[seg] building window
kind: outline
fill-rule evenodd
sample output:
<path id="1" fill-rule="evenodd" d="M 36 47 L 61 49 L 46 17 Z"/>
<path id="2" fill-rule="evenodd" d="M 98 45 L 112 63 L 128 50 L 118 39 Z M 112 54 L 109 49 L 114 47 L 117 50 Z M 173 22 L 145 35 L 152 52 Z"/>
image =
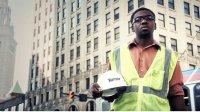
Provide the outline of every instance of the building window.
<path id="1" fill-rule="evenodd" d="M 69 84 L 69 88 L 68 86 L 70 92 L 71 90 L 72 92 L 72 84 Z"/>
<path id="2" fill-rule="evenodd" d="M 95 56 L 94 59 L 94 68 L 97 68 L 98 66 L 98 56 Z"/>
<path id="3" fill-rule="evenodd" d="M 42 100 L 40 100 L 42 104 L 43 102 L 43 95 L 42 93 L 40 99 Z"/>
<path id="4" fill-rule="evenodd" d="M 130 34 L 132 31 L 132 25 L 131 21 L 128 21 L 128 33 Z"/>
<path id="5" fill-rule="evenodd" d="M 50 62 L 48 60 L 47 66 L 47 70 L 51 69 L 50 68 Z"/>
<path id="6" fill-rule="evenodd" d="M 54 99 L 56 99 L 57 95 L 57 89 L 54 89 Z"/>
<path id="7" fill-rule="evenodd" d="M 36 104 L 37 100 L 36 102 L 37 99 L 35 95 L 34 98 L 33 105 L 37 105 Z"/>
<path id="8" fill-rule="evenodd" d="M 81 6 L 81 1 L 83 0 L 77 0 L 77 8 L 80 8 Z"/>
<path id="9" fill-rule="evenodd" d="M 74 23 L 75 19 L 73 16 L 71 19 L 71 27 L 72 29 L 75 25 L 75 21 Z"/>
<path id="10" fill-rule="evenodd" d="M 171 47 L 174 51 L 178 51 L 177 46 L 177 40 L 172 38 L 171 39 Z"/>
<path id="11" fill-rule="evenodd" d="M 106 52 L 106 63 L 109 63 L 109 58 L 110 50 Z"/>
<path id="12" fill-rule="evenodd" d="M 62 54 L 61 57 L 61 64 L 64 64 L 65 60 L 65 54 Z"/>
<path id="13" fill-rule="evenodd" d="M 70 50 L 70 61 L 72 61 L 74 57 L 74 50 L 72 50 L 74 49 Z"/>
<path id="14" fill-rule="evenodd" d="M 91 49 L 91 41 L 88 41 L 87 44 L 87 53 L 90 53 Z"/>
<path id="15" fill-rule="evenodd" d="M 35 84 L 35 91 L 38 87 L 38 81 L 36 81 Z"/>
<path id="16" fill-rule="evenodd" d="M 62 26 L 62 33 L 66 33 L 67 28 L 66 23 L 63 23 Z"/>
<path id="17" fill-rule="evenodd" d="M 185 2 L 184 3 L 184 13 L 188 15 L 190 15 L 190 10 L 189 3 Z"/>
<path id="18" fill-rule="evenodd" d="M 193 56 L 193 45 L 191 43 L 187 43 L 187 48 L 188 54 L 189 56 Z"/>
<path id="19" fill-rule="evenodd" d="M 111 16 L 110 12 L 106 14 L 106 25 L 109 25 L 111 22 Z"/>
<path id="20" fill-rule="evenodd" d="M 157 0 L 157 4 L 165 6 L 164 5 L 164 0 Z"/>
<path id="21" fill-rule="evenodd" d="M 106 1 L 106 7 L 110 6 L 110 2 L 111 4 L 110 0 L 106 0 L 105 3 Z"/>
<path id="22" fill-rule="evenodd" d="M 48 47 L 48 55 L 50 55 L 51 47 Z"/>
<path id="23" fill-rule="evenodd" d="M 76 57 L 79 58 L 80 58 L 80 46 L 77 47 Z"/>
<path id="24" fill-rule="evenodd" d="M 106 33 L 106 44 L 110 44 L 111 42 L 111 32 L 109 31 L 107 32 Z"/>
<path id="25" fill-rule="evenodd" d="M 88 7 L 87 10 L 87 18 L 91 16 L 91 7 Z"/>
<path id="26" fill-rule="evenodd" d="M 94 3 L 94 14 L 97 14 L 98 12 L 98 1 Z"/>
<path id="27" fill-rule="evenodd" d="M 176 31 L 176 21 L 174 17 L 169 17 L 170 25 L 170 30 L 175 31 Z"/>
<path id="28" fill-rule="evenodd" d="M 94 32 L 97 32 L 98 30 L 98 20 L 97 18 L 94 22 Z"/>
<path id="29" fill-rule="evenodd" d="M 42 87 L 44 87 L 45 83 L 45 78 L 42 78 Z"/>
<path id="30" fill-rule="evenodd" d="M 197 67 L 195 65 L 191 64 L 189 64 L 189 69 L 195 69 Z"/>
<path id="31" fill-rule="evenodd" d="M 196 25 L 195 24 L 196 33 L 199 33 L 200 36 L 200 26 Z"/>
<path id="32" fill-rule="evenodd" d="M 64 74 L 64 70 L 62 70 L 61 73 L 61 79 L 62 81 L 65 77 Z"/>
<path id="33" fill-rule="evenodd" d="M 115 9 L 114 10 L 114 20 L 118 20 L 120 15 L 119 14 L 119 7 Z"/>
<path id="34" fill-rule="evenodd" d="M 81 41 L 80 40 L 81 33 L 80 30 L 81 29 L 77 30 L 77 42 Z"/>
<path id="35" fill-rule="evenodd" d="M 86 78 L 86 89 L 87 91 L 90 87 L 90 78 Z"/>
<path id="36" fill-rule="evenodd" d="M 55 73 L 55 82 L 59 81 L 58 80 L 58 73 Z"/>
<path id="37" fill-rule="evenodd" d="M 70 43 L 73 44 L 74 42 L 74 33 L 72 33 L 71 36 Z"/>
<path id="38" fill-rule="evenodd" d="M 76 87 L 76 93 L 79 93 L 80 89 L 79 86 L 80 88 L 79 82 L 79 81 L 75 83 Z"/>
<path id="39" fill-rule="evenodd" d="M 67 8 L 64 8 L 63 11 L 63 19 L 65 19 L 67 15 Z"/>
<path id="40" fill-rule="evenodd" d="M 57 29 L 57 36 L 60 36 L 61 35 L 60 26 L 58 26 Z"/>
<path id="41" fill-rule="evenodd" d="M 57 20 L 59 23 L 60 19 L 60 12 L 58 12 L 57 15 Z"/>
<path id="42" fill-rule="evenodd" d="M 62 97 L 63 91 L 63 87 L 60 87 L 60 97 Z"/>
<path id="43" fill-rule="evenodd" d="M 87 35 L 90 35 L 91 33 L 91 24 L 88 24 L 87 27 Z"/>
<path id="44" fill-rule="evenodd" d="M 67 0 L 63 0 L 63 5 L 65 5 Z"/>
<path id="45" fill-rule="evenodd" d="M 52 12 L 52 8 L 53 10 L 52 5 L 52 4 L 50 4 L 50 12 Z"/>
<path id="46" fill-rule="evenodd" d="M 161 41 L 159 41 L 161 45 L 162 45 L 166 47 L 166 37 L 162 35 L 159 35 L 159 40 Z"/>
<path id="47" fill-rule="evenodd" d="M 97 36 L 94 40 L 94 50 L 98 49 L 98 38 Z"/>
<path id="48" fill-rule="evenodd" d="M 73 66 L 71 66 L 70 69 L 70 78 L 73 74 Z"/>
<path id="49" fill-rule="evenodd" d="M 128 13 L 130 13 L 134 8 L 133 0 L 128 0 Z"/>
<path id="50" fill-rule="evenodd" d="M 59 9 L 61 2 L 60 4 L 60 0 L 57 0 L 57 5 Z"/>
<path id="51" fill-rule="evenodd" d="M 95 84 L 98 80 L 98 75 L 94 75 L 96 76 L 93 76 L 94 80 L 94 82 Z"/>
<path id="52" fill-rule="evenodd" d="M 86 62 L 86 70 L 89 70 L 90 68 L 90 60 L 89 58 Z"/>
<path id="53" fill-rule="evenodd" d="M 174 0 L 168 0 L 168 6 L 170 9 L 174 9 Z"/>
<path id="54" fill-rule="evenodd" d="M 46 102 L 50 101 L 49 100 L 49 92 L 46 92 Z"/>
<path id="55" fill-rule="evenodd" d="M 197 52 L 200 57 L 200 46 L 197 46 Z"/>
<path id="56" fill-rule="evenodd" d="M 56 52 L 60 51 L 59 50 L 59 41 L 57 41 L 56 44 Z"/>
<path id="57" fill-rule="evenodd" d="M 63 50 L 65 46 L 65 38 L 62 38 L 62 45 L 61 46 Z"/>
<path id="58" fill-rule="evenodd" d="M 138 0 L 138 7 L 140 7 L 144 5 L 144 0 Z"/>
<path id="59" fill-rule="evenodd" d="M 191 23 L 187 22 L 185 22 L 186 28 L 186 34 L 188 35 L 192 35 L 191 27 Z"/>
<path id="60" fill-rule="evenodd" d="M 158 22 L 160 27 L 165 27 L 165 18 L 164 14 L 158 13 Z"/>
<path id="61" fill-rule="evenodd" d="M 59 65 L 59 57 L 56 57 L 56 67 L 60 66 Z"/>
<path id="62" fill-rule="evenodd" d="M 71 12 L 73 13 L 75 10 L 75 2 L 72 2 L 71 5 Z"/>
<path id="63" fill-rule="evenodd" d="M 80 64 L 76 64 L 76 73 L 77 75 L 80 74 Z"/>
<path id="64" fill-rule="evenodd" d="M 81 21 L 81 13 L 77 14 L 77 25 L 79 25 Z"/>
<path id="65" fill-rule="evenodd" d="M 118 27 L 114 29 L 114 39 L 117 40 L 120 38 L 120 34 L 119 30 L 120 32 L 119 27 Z"/>
<path id="66" fill-rule="evenodd" d="M 194 14 L 196 18 L 200 18 L 199 9 L 199 7 L 194 5 Z"/>

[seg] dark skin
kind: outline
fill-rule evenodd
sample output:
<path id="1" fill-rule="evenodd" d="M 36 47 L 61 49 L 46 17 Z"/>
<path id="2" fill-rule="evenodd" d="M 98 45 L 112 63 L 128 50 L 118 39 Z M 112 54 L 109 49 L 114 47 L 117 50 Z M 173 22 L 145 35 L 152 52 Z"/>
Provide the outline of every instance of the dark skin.
<path id="1" fill-rule="evenodd" d="M 152 44 L 154 40 L 153 37 L 153 33 L 156 28 L 156 25 L 155 20 L 150 20 L 142 19 L 142 21 L 132 23 L 132 30 L 135 32 L 136 36 L 136 41 L 141 47 L 145 47 Z M 176 111 L 185 110 L 185 108 L 183 96 L 170 96 L 172 97 L 168 97 L 169 102 L 171 109 L 171 110 Z M 92 94 L 93 97 L 96 98 L 101 97 L 102 93 L 103 92 L 99 90 L 100 86 L 96 83 L 92 85 L 90 90 Z M 139 10 L 134 16 L 134 20 L 137 17 L 153 16 L 153 15 L 150 11 L 146 10 Z M 112 98 L 111 101 L 113 101 Z"/>

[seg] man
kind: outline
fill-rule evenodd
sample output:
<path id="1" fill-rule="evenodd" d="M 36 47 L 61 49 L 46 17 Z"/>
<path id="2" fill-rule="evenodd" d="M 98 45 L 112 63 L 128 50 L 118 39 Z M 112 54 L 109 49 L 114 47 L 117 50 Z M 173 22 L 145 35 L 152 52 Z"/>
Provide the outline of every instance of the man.
<path id="1" fill-rule="evenodd" d="M 112 51 L 109 58 L 111 69 L 112 71 L 116 71 L 122 75 L 128 86 L 124 90 L 123 88 L 119 89 L 119 94 L 104 99 L 110 101 L 114 101 L 111 110 L 173 110 L 185 110 L 184 105 L 184 93 L 182 88 L 183 84 L 183 80 L 181 71 L 180 67 L 176 53 L 163 47 L 153 39 L 153 33 L 156 28 L 155 18 L 155 14 L 149 9 L 145 8 L 139 8 L 133 13 L 131 17 L 132 29 L 136 34 L 136 38 L 128 45 L 123 45 L 119 48 Z M 93 97 L 96 98 L 101 97 L 102 93 L 99 89 L 100 88 L 98 84 L 93 84 L 91 87 L 91 92 Z"/>

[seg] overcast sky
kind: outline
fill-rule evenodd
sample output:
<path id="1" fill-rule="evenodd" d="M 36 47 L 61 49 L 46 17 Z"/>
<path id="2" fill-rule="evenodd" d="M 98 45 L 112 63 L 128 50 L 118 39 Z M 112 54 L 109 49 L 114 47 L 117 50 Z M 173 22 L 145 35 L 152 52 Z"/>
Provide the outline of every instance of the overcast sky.
<path id="1" fill-rule="evenodd" d="M 14 84 L 18 80 L 23 92 L 26 92 L 27 90 L 28 79 L 29 71 L 29 62 L 31 58 L 32 47 L 32 43 L 33 27 L 32 28 L 33 22 L 33 0 L 9 0 L 9 5 L 11 9 L 11 21 L 14 27 L 14 37 L 17 42 L 16 54 L 15 61 L 15 65 Z"/>

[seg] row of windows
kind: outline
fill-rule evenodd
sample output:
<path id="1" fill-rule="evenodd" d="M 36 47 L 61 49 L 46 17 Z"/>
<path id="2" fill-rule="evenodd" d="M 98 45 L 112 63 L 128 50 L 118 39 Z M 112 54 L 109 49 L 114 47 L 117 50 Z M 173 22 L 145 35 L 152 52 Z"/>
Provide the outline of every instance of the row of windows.
<path id="1" fill-rule="evenodd" d="M 173 9 L 175 8 L 174 4 L 174 0 L 168 0 L 168 8 Z M 164 7 L 165 3 L 164 5 L 164 0 L 157 0 L 157 2 L 159 5 L 163 5 Z"/>
<path id="2" fill-rule="evenodd" d="M 96 56 L 93 58 L 94 62 L 93 64 L 94 68 L 100 67 L 99 66 L 99 58 L 100 57 Z M 91 68 L 91 59 L 87 59 L 89 60 L 86 60 L 86 71 L 90 70 Z M 81 73 L 80 64 L 79 62 L 77 65 L 76 63 L 76 69 L 75 74 L 78 75 Z M 69 75 L 70 77 L 74 75 L 74 66 L 70 66 L 69 71 Z M 106 58 L 107 60 L 107 57 Z"/>
<path id="3" fill-rule="evenodd" d="M 37 40 L 33 42 L 33 49 L 34 51 L 37 46 L 37 49 L 40 45 L 40 41 L 41 43 L 40 39 L 37 39 Z M 46 44 L 47 42 L 47 35 L 45 33 L 43 40 L 45 41 L 42 43 Z M 51 38 L 51 32 L 49 32 L 48 35 L 48 39 L 50 42 Z M 35 45 L 36 44 L 38 45 Z M 50 53 L 49 52 L 49 54 L 50 54 Z"/>
<path id="4" fill-rule="evenodd" d="M 187 43 L 187 52 L 189 56 L 194 56 L 193 45 L 192 43 Z M 178 47 L 177 43 L 177 40 L 173 38 L 171 38 L 171 47 L 173 50 L 178 52 L 177 45 Z M 160 35 L 159 34 L 160 42 L 161 44 L 166 47 L 166 36 Z M 197 49 L 197 53 L 200 57 L 200 47 L 198 44 Z"/>
<path id="5" fill-rule="evenodd" d="M 158 13 L 158 23 L 160 27 L 165 27 L 166 26 L 165 23 L 165 15 L 161 13 Z M 169 22 L 170 26 L 170 30 L 175 31 L 176 31 L 176 18 L 169 16 L 169 20 L 170 24 Z M 192 32 L 191 23 L 187 22 L 185 22 L 186 28 L 186 34 L 188 35 L 192 35 Z M 200 32 L 200 26 L 199 25 L 195 25 L 195 29 L 196 33 Z"/>
<path id="6" fill-rule="evenodd" d="M 190 15 L 190 4 L 188 2 L 184 2 L 184 13 L 188 15 Z M 194 15 L 196 18 L 200 18 L 199 7 L 195 5 L 194 6 Z M 175 9 L 175 7 L 174 0 L 168 0 L 168 7 L 171 9 Z M 165 3 L 164 5 L 164 0 L 157 0 L 157 2 L 159 5 L 163 5 L 164 7 Z"/>
<path id="7" fill-rule="evenodd" d="M 188 2 L 184 2 L 184 13 L 188 15 L 190 15 L 190 4 Z M 196 18 L 200 18 L 199 7 L 195 5 L 194 6 L 194 15 Z"/>

